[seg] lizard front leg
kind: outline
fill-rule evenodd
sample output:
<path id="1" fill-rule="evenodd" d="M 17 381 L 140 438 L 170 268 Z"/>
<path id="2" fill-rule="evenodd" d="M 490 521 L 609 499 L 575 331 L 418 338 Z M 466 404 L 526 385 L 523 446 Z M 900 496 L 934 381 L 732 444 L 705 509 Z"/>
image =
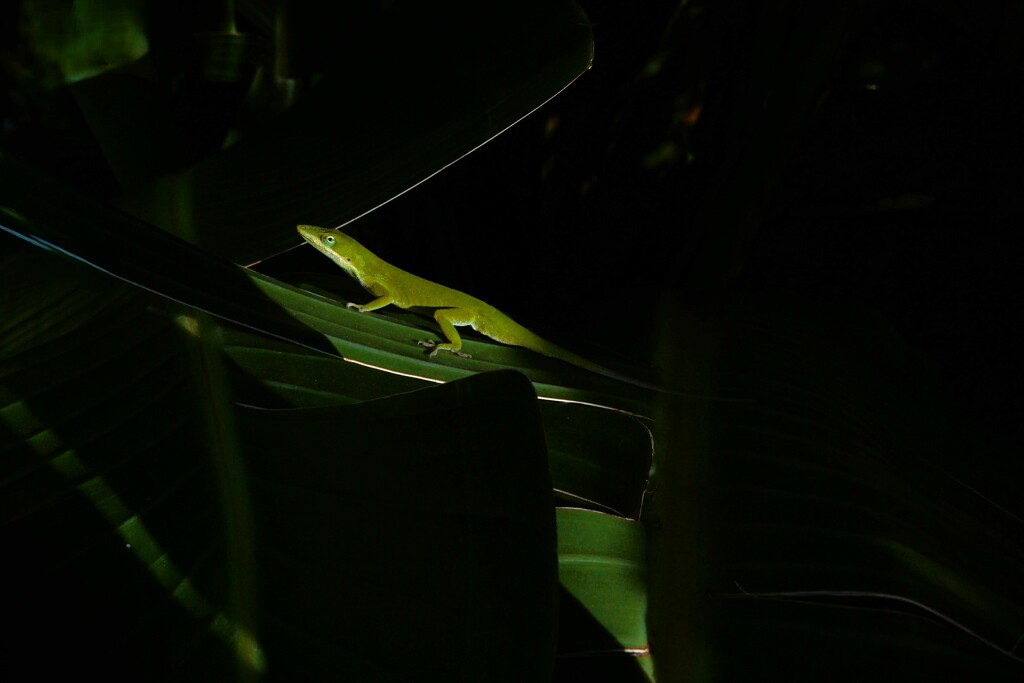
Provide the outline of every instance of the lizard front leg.
<path id="1" fill-rule="evenodd" d="M 432 340 L 424 340 L 417 343 L 421 346 L 431 349 L 428 357 L 434 357 L 438 351 L 443 350 L 449 351 L 463 358 L 472 358 L 469 354 L 461 352 L 462 344 L 461 337 L 454 326 L 471 324 L 472 318 L 465 309 L 449 308 L 436 310 L 433 316 L 440 327 L 443 335 L 449 341 L 441 343 L 437 343 Z"/>
<path id="2" fill-rule="evenodd" d="M 347 308 L 355 309 L 359 312 L 369 312 L 374 311 L 392 304 L 395 302 L 395 298 L 390 295 L 384 295 L 364 305 L 352 303 L 347 303 Z"/>

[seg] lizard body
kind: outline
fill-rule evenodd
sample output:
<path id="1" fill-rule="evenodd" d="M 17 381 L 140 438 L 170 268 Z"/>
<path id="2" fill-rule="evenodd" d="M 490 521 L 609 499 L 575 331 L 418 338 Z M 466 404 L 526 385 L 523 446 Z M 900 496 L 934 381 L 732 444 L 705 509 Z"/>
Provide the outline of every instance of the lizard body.
<path id="1" fill-rule="evenodd" d="M 447 341 L 439 343 L 431 340 L 419 341 L 420 345 L 430 349 L 430 358 L 442 349 L 468 358 L 462 351 L 462 340 L 455 327 L 467 326 L 500 343 L 521 347 L 571 364 L 597 374 L 653 391 L 681 395 L 692 395 L 673 391 L 612 370 L 546 340 L 521 325 L 494 307 L 470 295 L 416 276 L 386 262 L 352 238 L 336 230 L 300 224 L 297 230 L 306 241 L 337 264 L 377 298 L 365 305 L 349 303 L 348 307 L 361 312 L 370 312 L 392 304 L 401 308 L 422 307 L 435 308 L 434 317 Z"/>

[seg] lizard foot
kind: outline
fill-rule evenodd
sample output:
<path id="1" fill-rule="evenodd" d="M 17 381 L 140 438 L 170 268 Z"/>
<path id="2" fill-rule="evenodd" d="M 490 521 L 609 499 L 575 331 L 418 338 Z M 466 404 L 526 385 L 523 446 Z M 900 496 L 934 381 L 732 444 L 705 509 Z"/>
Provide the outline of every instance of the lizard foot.
<path id="1" fill-rule="evenodd" d="M 429 358 L 433 358 L 441 348 L 437 341 L 429 340 L 421 340 L 416 343 L 423 347 L 432 350 L 427 354 Z M 454 354 L 462 358 L 470 359 L 473 357 L 466 353 L 459 351 L 450 351 Z"/>
<path id="2" fill-rule="evenodd" d="M 363 312 L 363 306 L 355 303 L 350 303 L 345 304 L 347 308 L 353 309 L 359 312 Z"/>

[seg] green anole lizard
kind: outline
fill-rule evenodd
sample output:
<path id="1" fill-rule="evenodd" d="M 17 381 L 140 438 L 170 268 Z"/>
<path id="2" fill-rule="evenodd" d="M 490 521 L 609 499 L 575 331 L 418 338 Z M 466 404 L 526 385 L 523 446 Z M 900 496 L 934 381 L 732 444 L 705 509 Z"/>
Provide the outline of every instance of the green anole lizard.
<path id="1" fill-rule="evenodd" d="M 535 334 L 492 306 L 472 296 L 416 276 L 386 262 L 352 238 L 339 231 L 307 225 L 298 225 L 298 233 L 310 244 L 337 264 L 377 298 L 365 305 L 347 303 L 348 307 L 361 312 L 371 312 L 393 304 L 401 308 L 422 307 L 435 308 L 434 317 L 447 341 L 439 343 L 432 340 L 419 341 L 419 345 L 429 349 L 430 358 L 443 349 L 465 358 L 470 356 L 462 352 L 462 341 L 456 326 L 470 326 L 478 332 L 500 343 L 521 347 L 571 364 L 597 374 L 646 389 L 663 393 L 693 396 L 661 387 L 609 369 L 552 343 Z"/>

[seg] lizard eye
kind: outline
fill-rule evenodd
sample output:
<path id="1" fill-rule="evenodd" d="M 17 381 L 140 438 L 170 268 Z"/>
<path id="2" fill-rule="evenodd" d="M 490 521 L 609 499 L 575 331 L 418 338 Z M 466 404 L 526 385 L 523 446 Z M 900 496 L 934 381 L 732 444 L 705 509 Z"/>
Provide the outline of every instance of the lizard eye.
<path id="1" fill-rule="evenodd" d="M 336 240 L 334 236 L 328 235 L 324 237 L 324 239 L 325 243 L 329 245 L 334 245 Z"/>

